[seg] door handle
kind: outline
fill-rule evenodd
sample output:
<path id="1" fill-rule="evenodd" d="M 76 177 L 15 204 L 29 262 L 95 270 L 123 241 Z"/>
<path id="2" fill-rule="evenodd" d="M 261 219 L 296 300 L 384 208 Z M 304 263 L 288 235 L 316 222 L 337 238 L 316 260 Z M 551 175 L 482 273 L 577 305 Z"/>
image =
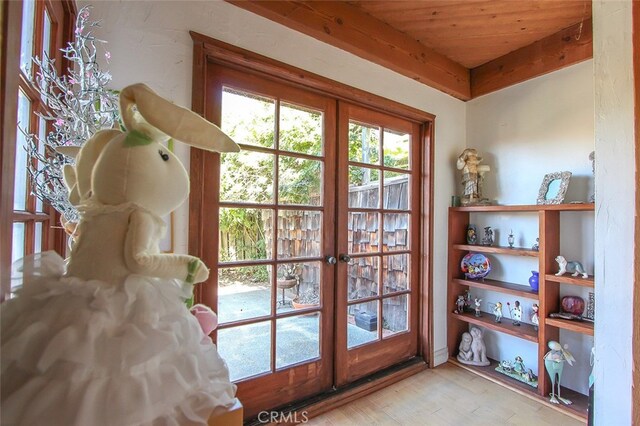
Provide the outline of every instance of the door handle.
<path id="1" fill-rule="evenodd" d="M 337 259 L 333 256 L 325 256 L 325 261 L 327 264 L 334 265 L 337 263 Z"/>
<path id="2" fill-rule="evenodd" d="M 351 261 L 351 257 L 349 255 L 345 254 L 340 254 L 339 256 L 339 260 L 342 262 L 346 263 L 350 263 Z"/>

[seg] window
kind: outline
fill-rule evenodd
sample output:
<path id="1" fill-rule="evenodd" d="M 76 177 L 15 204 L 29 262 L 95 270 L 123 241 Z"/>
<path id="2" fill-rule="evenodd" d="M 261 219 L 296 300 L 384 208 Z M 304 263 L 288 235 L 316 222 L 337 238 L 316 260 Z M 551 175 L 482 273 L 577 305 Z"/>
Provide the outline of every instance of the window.
<path id="1" fill-rule="evenodd" d="M 46 112 L 46 108 L 30 81 L 35 71 L 31 60 L 32 56 L 55 58 L 59 70 L 64 69 L 63 58 L 59 49 L 66 44 L 68 31 L 76 7 L 67 0 L 61 1 L 27 0 L 22 2 L 8 2 L 2 10 L 2 19 L 9 24 L 4 26 L 3 43 L 3 52 L 7 52 L 7 61 L 3 64 L 2 85 L 4 89 L 2 103 L 4 108 L 3 118 L 2 177 L 2 239 L 1 243 L 2 289 L 1 300 L 5 299 L 12 289 L 8 284 L 12 262 L 26 255 L 56 247 L 60 249 L 63 233 L 56 229 L 56 216 L 52 208 L 44 204 L 31 193 L 28 172 L 28 157 L 25 150 L 26 138 L 23 132 L 44 136 L 48 131 L 47 122 L 37 114 Z"/>

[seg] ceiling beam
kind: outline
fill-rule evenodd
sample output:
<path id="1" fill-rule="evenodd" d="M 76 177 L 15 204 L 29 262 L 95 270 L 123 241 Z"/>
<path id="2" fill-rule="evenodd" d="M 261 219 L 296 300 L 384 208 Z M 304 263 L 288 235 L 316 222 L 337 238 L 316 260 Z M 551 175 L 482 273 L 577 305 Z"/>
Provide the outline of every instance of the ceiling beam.
<path id="1" fill-rule="evenodd" d="M 576 24 L 550 36 L 500 57 L 487 63 L 471 69 L 471 97 L 475 98 L 527 80 L 592 58 L 593 54 L 592 20 L 588 19 L 582 23 Z"/>
<path id="2" fill-rule="evenodd" d="M 310 36 L 444 92 L 462 100 L 470 100 L 470 78 L 468 69 L 427 47 L 401 32 L 363 12 L 345 2 L 311 1 L 262 1 L 226 0 L 230 3 Z"/>

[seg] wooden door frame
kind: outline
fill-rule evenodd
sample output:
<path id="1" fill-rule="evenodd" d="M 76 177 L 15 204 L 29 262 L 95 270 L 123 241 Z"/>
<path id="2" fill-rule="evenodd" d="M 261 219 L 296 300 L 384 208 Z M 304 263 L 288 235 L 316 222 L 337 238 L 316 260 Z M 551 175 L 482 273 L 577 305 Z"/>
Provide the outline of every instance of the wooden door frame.
<path id="1" fill-rule="evenodd" d="M 635 121 L 634 125 L 635 151 L 635 224 L 634 243 L 635 251 L 633 290 L 632 363 L 632 424 L 640 426 L 640 186 L 637 182 L 640 182 L 640 60 L 640 1 L 632 1 L 632 34 L 634 81 L 634 111 Z"/>
<path id="2" fill-rule="evenodd" d="M 432 262 L 431 258 L 433 217 L 433 177 L 434 115 L 331 80 L 191 31 L 194 44 L 192 90 L 192 109 L 202 115 L 208 103 L 205 87 L 207 64 L 212 63 L 221 65 L 309 91 L 402 118 L 417 123 L 421 126 L 421 133 L 423 169 L 421 173 L 422 189 L 421 224 L 421 263 L 418 344 L 418 354 L 433 367 L 432 294 Z M 202 218 L 213 207 L 202 192 L 204 177 L 212 156 L 192 147 L 190 157 L 191 193 L 189 215 L 189 253 L 196 256 L 202 256 L 204 251 Z M 205 296 L 196 291 L 196 299 Z M 414 368 L 414 372 L 420 371 Z"/>

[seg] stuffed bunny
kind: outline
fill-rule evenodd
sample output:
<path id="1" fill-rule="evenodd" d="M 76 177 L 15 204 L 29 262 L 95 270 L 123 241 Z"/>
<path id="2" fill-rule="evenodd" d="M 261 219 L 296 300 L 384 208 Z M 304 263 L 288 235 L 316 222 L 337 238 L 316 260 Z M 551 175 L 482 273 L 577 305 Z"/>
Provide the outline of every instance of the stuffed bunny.
<path id="1" fill-rule="evenodd" d="M 212 413 L 234 404 L 235 386 L 230 381 L 226 365 L 203 330 L 212 331 L 217 321 L 214 313 L 205 306 L 198 319 L 190 313 L 183 301 L 191 295 L 191 284 L 207 280 L 208 270 L 199 258 L 187 255 L 161 254 L 157 246 L 165 226 L 161 217 L 171 212 L 187 199 L 189 190 L 188 175 L 181 163 L 162 143 L 171 137 L 199 148 L 222 152 L 239 150 L 238 146 L 217 127 L 190 111 L 174 105 L 160 97 L 142 83 L 125 88 L 120 95 L 121 114 L 127 131 L 105 130 L 98 132 L 79 149 L 61 149 L 65 154 L 75 156 L 75 167 L 65 167 L 64 176 L 72 204 L 78 208 L 81 217 L 65 272 L 65 262 L 53 252 L 37 254 L 24 260 L 23 285 L 17 296 L 0 305 L 1 325 L 1 367 L 3 424 L 126 425 L 205 424 Z"/>

